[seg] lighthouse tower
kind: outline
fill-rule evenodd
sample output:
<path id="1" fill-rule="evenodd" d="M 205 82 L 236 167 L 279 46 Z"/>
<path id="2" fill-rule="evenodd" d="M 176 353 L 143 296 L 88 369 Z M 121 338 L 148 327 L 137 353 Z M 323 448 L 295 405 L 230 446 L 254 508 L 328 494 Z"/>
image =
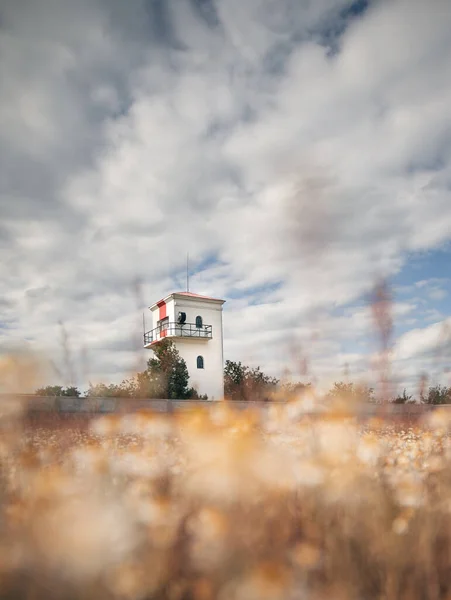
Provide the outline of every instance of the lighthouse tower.
<path id="1" fill-rule="evenodd" d="M 144 334 L 144 347 L 150 349 L 166 338 L 170 338 L 174 343 L 181 356 L 185 360 L 190 378 L 190 385 L 196 388 L 200 395 L 207 394 L 209 400 L 223 400 L 224 390 L 223 363 L 223 335 L 222 316 L 224 300 L 203 296 L 189 292 L 177 292 L 171 294 L 149 307 L 152 315 L 152 329 Z"/>

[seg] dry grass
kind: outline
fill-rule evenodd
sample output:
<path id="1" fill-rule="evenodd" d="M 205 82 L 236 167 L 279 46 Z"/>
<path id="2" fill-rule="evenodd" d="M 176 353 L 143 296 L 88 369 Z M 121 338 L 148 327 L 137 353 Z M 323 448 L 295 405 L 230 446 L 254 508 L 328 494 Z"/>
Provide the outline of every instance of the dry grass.
<path id="1" fill-rule="evenodd" d="M 353 416 L 332 410 L 319 419 L 301 418 L 306 404 L 297 401 L 260 410 L 234 411 L 227 405 L 172 415 L 153 414 L 113 415 L 88 421 L 56 419 L 31 423 L 23 420 L 15 405 L 3 403 L 1 445 L 1 489 L 0 598 L 101 598 L 190 600 L 247 600 L 320 598 L 449 598 L 451 593 L 451 482 L 450 469 L 451 451 L 447 413 L 438 411 L 429 417 L 428 427 L 399 428 L 377 420 L 362 426 Z"/>

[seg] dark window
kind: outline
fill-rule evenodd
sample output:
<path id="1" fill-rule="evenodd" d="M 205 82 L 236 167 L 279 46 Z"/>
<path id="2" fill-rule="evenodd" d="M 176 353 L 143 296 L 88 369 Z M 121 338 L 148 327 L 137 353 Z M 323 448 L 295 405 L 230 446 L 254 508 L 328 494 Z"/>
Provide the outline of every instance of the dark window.
<path id="1" fill-rule="evenodd" d="M 198 356 L 197 359 L 197 368 L 199 369 L 203 369 L 204 367 L 204 360 L 202 356 Z"/>
<path id="2" fill-rule="evenodd" d="M 202 328 L 203 324 L 202 318 L 201 316 L 197 316 L 196 319 L 196 327 L 198 328 Z"/>

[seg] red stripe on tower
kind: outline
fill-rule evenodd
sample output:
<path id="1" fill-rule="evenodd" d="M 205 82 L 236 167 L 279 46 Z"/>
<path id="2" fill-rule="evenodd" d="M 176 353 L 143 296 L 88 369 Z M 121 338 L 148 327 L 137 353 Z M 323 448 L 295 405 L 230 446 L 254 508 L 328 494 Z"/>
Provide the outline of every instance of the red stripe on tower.
<path id="1" fill-rule="evenodd" d="M 167 309 L 166 302 L 162 300 L 162 301 L 158 302 L 157 305 L 159 309 L 159 319 L 160 321 L 165 318 L 167 317 Z M 166 337 L 167 332 L 168 331 L 164 330 L 160 332 L 160 337 Z"/>

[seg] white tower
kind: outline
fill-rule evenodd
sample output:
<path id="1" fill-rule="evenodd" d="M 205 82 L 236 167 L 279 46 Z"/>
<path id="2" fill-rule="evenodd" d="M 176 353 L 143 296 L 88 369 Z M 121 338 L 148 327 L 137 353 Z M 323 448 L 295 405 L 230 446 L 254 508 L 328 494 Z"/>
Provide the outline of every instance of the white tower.
<path id="1" fill-rule="evenodd" d="M 190 386 L 194 386 L 200 395 L 207 394 L 209 400 L 220 400 L 224 397 L 222 308 L 225 301 L 195 294 L 190 292 L 179 292 L 171 294 L 149 307 L 152 315 L 152 329 L 144 334 L 144 347 L 151 349 L 163 339 L 167 337 L 173 340 L 178 351 L 186 363 L 190 378 Z"/>

